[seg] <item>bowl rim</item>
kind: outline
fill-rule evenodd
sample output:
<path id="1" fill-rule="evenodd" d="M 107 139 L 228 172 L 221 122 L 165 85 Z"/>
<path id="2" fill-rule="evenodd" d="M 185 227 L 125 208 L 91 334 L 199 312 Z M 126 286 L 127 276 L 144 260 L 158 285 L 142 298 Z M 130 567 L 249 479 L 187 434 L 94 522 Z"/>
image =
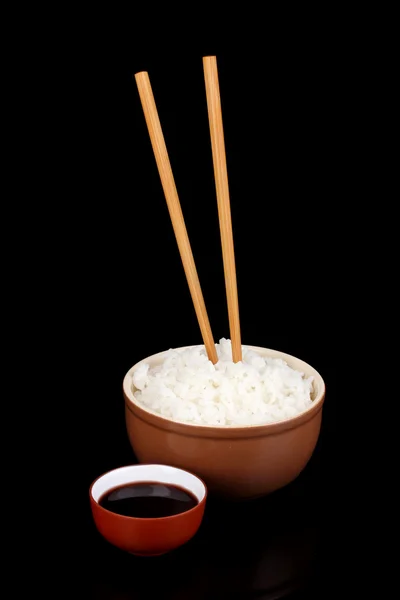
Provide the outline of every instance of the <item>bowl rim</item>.
<path id="1" fill-rule="evenodd" d="M 138 523 L 163 522 L 163 523 L 175 520 L 180 518 L 199 509 L 199 507 L 204 506 L 208 495 L 208 489 L 206 484 L 203 479 L 196 474 L 186 469 L 172 465 L 150 462 L 152 463 L 137 463 L 124 465 L 105 471 L 93 480 L 89 487 L 89 496 L 91 503 L 95 505 L 97 509 L 101 513 L 111 515 L 115 518 L 124 520 L 131 523 Z M 118 471 L 127 467 L 144 467 L 142 466 L 153 467 L 167 467 L 179 471 L 185 472 L 199 480 L 204 487 L 204 497 L 192 508 L 186 511 L 177 514 L 164 517 L 133 517 L 116 513 L 105 508 L 95 499 L 92 493 L 93 486 L 103 477 L 113 472 Z"/>
<path id="2" fill-rule="evenodd" d="M 306 422 L 315 416 L 322 408 L 326 393 L 326 385 L 321 375 L 312 365 L 293 355 L 276 350 L 259 346 L 246 345 L 247 348 L 256 352 L 261 352 L 266 356 L 270 352 L 287 362 L 293 360 L 303 363 L 319 383 L 319 391 L 311 406 L 299 414 L 292 417 L 271 423 L 243 425 L 244 426 L 207 425 L 178 421 L 161 415 L 144 406 L 139 405 L 131 389 L 132 373 L 142 364 L 152 360 L 156 360 L 166 354 L 170 350 L 165 350 L 149 356 L 135 363 L 125 374 L 122 385 L 126 410 L 130 411 L 136 417 L 154 426 L 187 436 L 200 437 L 236 438 L 241 437 L 254 437 L 277 434 L 283 431 L 294 428 Z M 176 348 L 176 350 L 195 348 L 198 344 Z"/>

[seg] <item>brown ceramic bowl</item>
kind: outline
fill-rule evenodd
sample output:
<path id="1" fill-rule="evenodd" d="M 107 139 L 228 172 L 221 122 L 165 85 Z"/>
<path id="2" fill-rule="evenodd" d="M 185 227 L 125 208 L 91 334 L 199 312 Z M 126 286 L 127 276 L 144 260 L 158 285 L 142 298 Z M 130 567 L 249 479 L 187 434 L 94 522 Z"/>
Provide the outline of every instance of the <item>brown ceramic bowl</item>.
<path id="1" fill-rule="evenodd" d="M 210 491 L 232 498 L 250 498 L 265 495 L 285 486 L 297 477 L 310 459 L 319 437 L 325 391 L 325 384 L 319 373 L 308 364 L 297 358 L 279 351 L 250 346 L 251 349 L 263 356 L 283 359 L 293 368 L 313 377 L 313 405 L 302 413 L 292 418 L 271 424 L 237 427 L 193 425 L 168 419 L 138 404 L 135 398 L 132 385 L 132 374 L 144 361 L 152 367 L 162 362 L 166 353 L 162 352 L 146 358 L 135 365 L 127 373 L 123 382 L 126 423 L 129 440 L 139 461 L 170 464 L 196 473 L 205 481 Z"/>
<path id="2" fill-rule="evenodd" d="M 95 480 L 90 487 L 89 494 L 92 513 L 97 529 L 107 541 L 123 550 L 137 555 L 148 556 L 163 554 L 176 548 L 190 540 L 198 530 L 203 517 L 207 495 L 207 490 L 203 481 L 196 476 L 186 471 L 165 465 L 149 464 L 127 466 L 115 469 L 104 474 Z M 100 505 L 99 501 L 103 495 L 116 487 L 136 482 L 149 482 L 149 481 L 176 485 L 189 491 L 197 498 L 198 504 L 190 510 L 172 516 L 159 518 L 139 518 L 123 516 L 108 510 Z"/>

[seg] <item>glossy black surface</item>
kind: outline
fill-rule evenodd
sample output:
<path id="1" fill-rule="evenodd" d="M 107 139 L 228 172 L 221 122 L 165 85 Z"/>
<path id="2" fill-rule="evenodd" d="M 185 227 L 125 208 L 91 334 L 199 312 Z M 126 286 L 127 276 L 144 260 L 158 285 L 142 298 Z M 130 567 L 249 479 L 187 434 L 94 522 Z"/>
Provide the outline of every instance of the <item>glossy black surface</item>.
<path id="1" fill-rule="evenodd" d="M 315 453 L 303 473 L 289 486 L 269 496 L 255 500 L 238 502 L 222 500 L 209 494 L 203 522 L 196 536 L 184 546 L 164 556 L 151 558 L 134 557 L 115 548 L 105 541 L 96 530 L 87 505 L 85 526 L 86 558 L 82 565 L 85 577 L 94 598 L 117 599 L 133 598 L 139 600 L 146 598 L 149 592 L 173 599 L 185 598 L 219 600 L 257 598 L 267 599 L 290 598 L 321 598 L 338 584 L 335 562 L 335 547 L 340 537 L 340 516 L 335 509 L 337 474 L 334 463 L 335 409 L 335 379 L 329 376 L 334 374 L 328 368 L 325 374 L 331 391 L 325 405 L 322 431 Z M 106 455 L 101 442 L 97 447 L 97 460 L 93 452 L 89 472 L 99 471 L 99 464 L 117 466 L 135 462 L 135 458 L 123 434 L 123 425 L 116 417 L 114 427 L 121 435 L 115 437 L 114 453 Z"/>
<path id="2" fill-rule="evenodd" d="M 349 95 L 349 80 L 344 80 L 337 54 L 296 47 L 285 53 L 283 43 L 273 52 L 262 47 L 255 52 L 241 47 L 231 53 L 216 45 L 200 45 L 194 51 L 149 53 L 146 48 L 109 51 L 97 56 L 88 70 L 90 94 L 85 98 L 87 125 L 82 137 L 89 142 L 90 160 L 84 164 L 88 185 L 87 209 L 72 195 L 71 221 L 80 214 L 75 230 L 74 288 L 82 326 L 78 328 L 80 382 L 76 403 L 84 418 L 84 459 L 79 507 L 83 522 L 76 533 L 84 556 L 75 559 L 75 573 L 82 571 L 93 599 L 140 600 L 151 596 L 174 600 L 274 600 L 284 597 L 322 600 L 342 591 L 345 570 L 340 557 L 350 546 L 352 531 L 347 524 L 351 514 L 342 470 L 344 451 L 337 431 L 343 398 L 339 383 L 342 353 L 347 351 L 347 333 L 334 320 L 347 297 L 338 256 L 338 239 L 349 199 L 343 167 L 347 132 L 342 94 Z M 210 495 L 201 528 L 188 544 L 160 558 L 136 558 L 113 547 L 100 536 L 92 522 L 87 492 L 93 479 L 110 469 L 136 462 L 125 429 L 122 380 L 127 370 L 144 357 L 169 348 L 202 342 L 171 225 L 133 76 L 139 69 L 149 72 L 215 341 L 229 335 L 222 262 L 201 56 L 216 53 L 218 58 L 233 223 L 242 342 L 277 349 L 307 361 L 321 373 L 328 387 L 320 439 L 310 463 L 295 482 L 270 496 L 243 503 L 223 501 Z"/>
<path id="3" fill-rule="evenodd" d="M 153 593 L 165 593 L 167 598 L 191 597 L 195 599 L 212 598 L 279 598 L 290 592 L 297 590 L 321 592 L 328 589 L 328 580 L 324 582 L 324 570 L 329 564 L 329 527 L 324 506 L 324 493 L 313 478 L 321 467 L 316 456 L 314 463 L 295 483 L 269 497 L 240 503 L 223 501 L 210 496 L 202 525 L 195 537 L 183 547 L 162 557 L 146 559 L 131 556 L 113 547 L 102 539 L 91 523 L 87 524 L 90 531 L 88 553 L 91 568 L 85 573 L 89 578 L 89 584 L 94 593 L 103 593 L 105 598 L 113 598 L 115 594 L 133 594 L 133 598 L 145 598 L 149 588 L 149 581 Z"/>

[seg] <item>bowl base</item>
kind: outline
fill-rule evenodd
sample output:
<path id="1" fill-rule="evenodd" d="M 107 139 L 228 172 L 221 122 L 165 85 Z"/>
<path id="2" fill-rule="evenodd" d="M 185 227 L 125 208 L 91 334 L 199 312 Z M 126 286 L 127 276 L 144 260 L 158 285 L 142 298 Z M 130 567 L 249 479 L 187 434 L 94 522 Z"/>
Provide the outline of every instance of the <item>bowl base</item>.
<path id="1" fill-rule="evenodd" d="M 129 554 L 136 556 L 145 557 L 149 557 L 160 556 L 167 553 L 169 551 L 164 551 L 166 552 L 154 553 L 145 553 L 133 552 L 129 552 Z"/>

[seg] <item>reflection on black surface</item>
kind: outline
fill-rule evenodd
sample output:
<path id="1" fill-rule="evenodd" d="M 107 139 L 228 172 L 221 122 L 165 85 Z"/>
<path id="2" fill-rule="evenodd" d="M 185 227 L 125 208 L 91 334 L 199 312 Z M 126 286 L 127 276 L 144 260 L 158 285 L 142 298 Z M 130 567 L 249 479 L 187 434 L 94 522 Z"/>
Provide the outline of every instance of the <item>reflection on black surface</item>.
<path id="1" fill-rule="evenodd" d="M 152 594 L 165 598 L 201 600 L 206 599 L 252 599 L 273 600 L 284 597 L 301 598 L 300 591 L 307 589 L 307 598 L 313 598 L 311 588 L 320 579 L 322 510 L 323 500 L 323 480 L 318 474 L 318 459 L 314 458 L 299 479 L 286 488 L 267 497 L 247 502 L 230 502 L 209 496 L 203 523 L 198 533 L 189 543 L 175 551 L 160 557 L 142 558 L 129 555 L 115 548 L 102 539 L 92 524 L 91 528 L 89 570 L 90 588 L 95 598 L 115 598 L 119 600 L 148 598 Z"/>

